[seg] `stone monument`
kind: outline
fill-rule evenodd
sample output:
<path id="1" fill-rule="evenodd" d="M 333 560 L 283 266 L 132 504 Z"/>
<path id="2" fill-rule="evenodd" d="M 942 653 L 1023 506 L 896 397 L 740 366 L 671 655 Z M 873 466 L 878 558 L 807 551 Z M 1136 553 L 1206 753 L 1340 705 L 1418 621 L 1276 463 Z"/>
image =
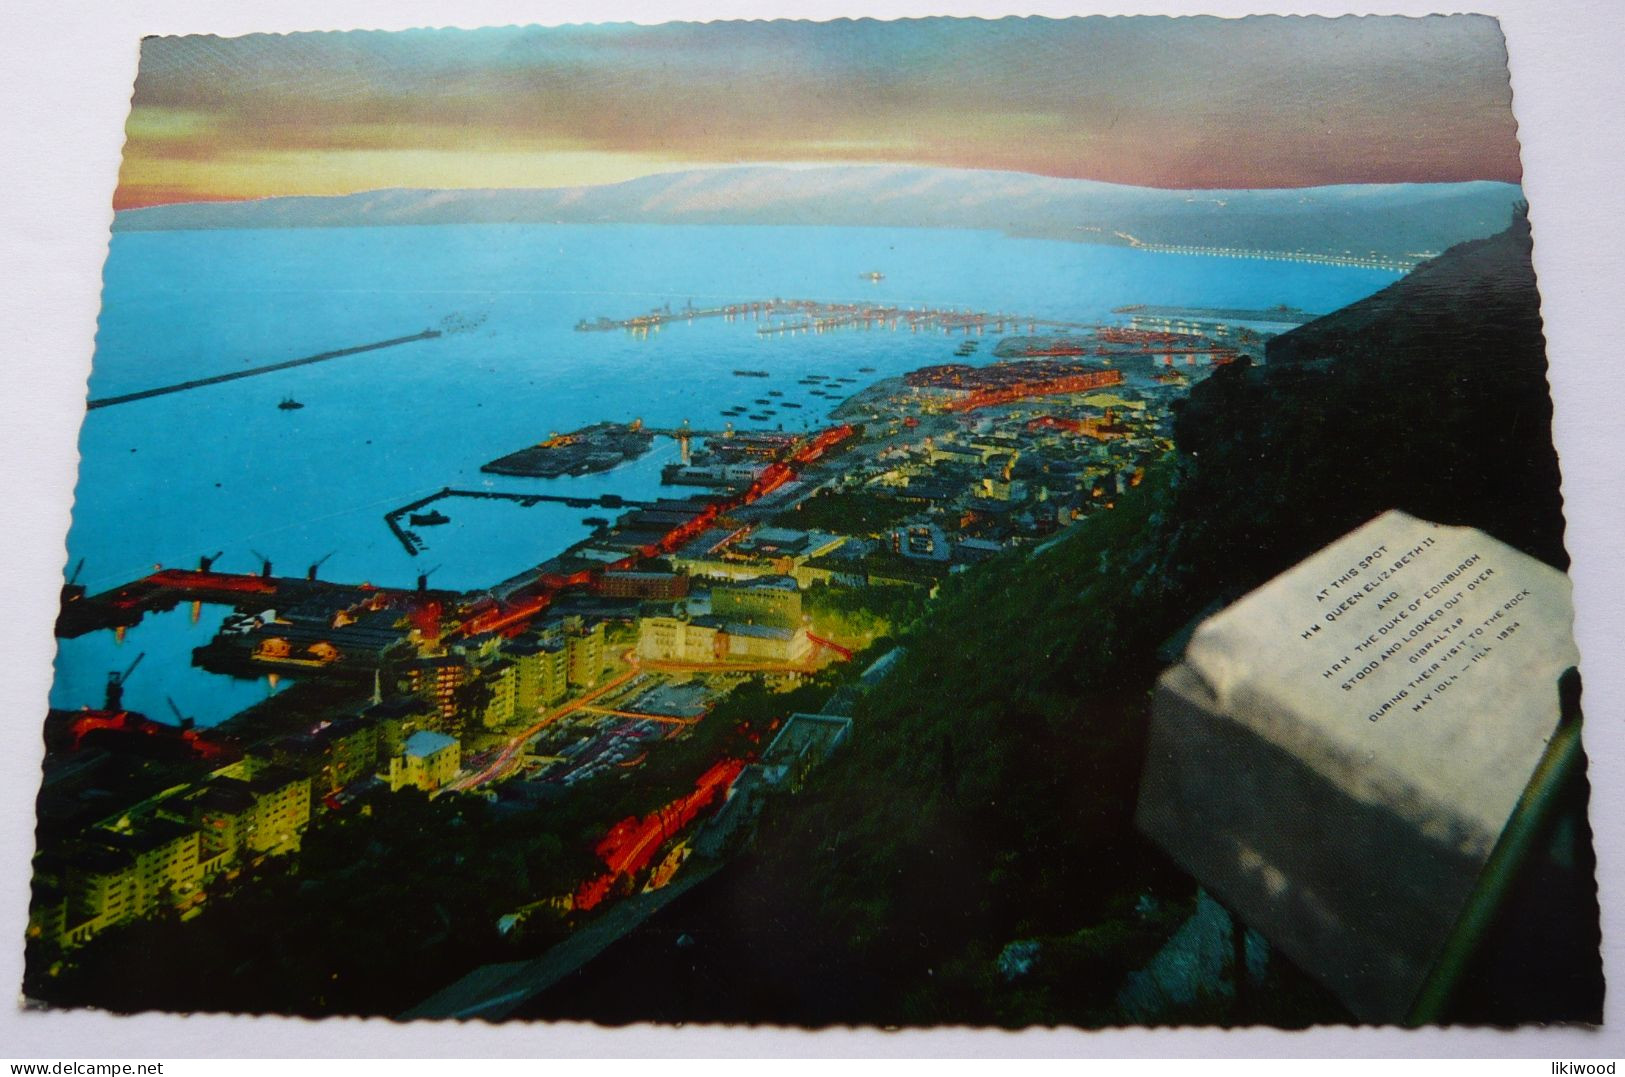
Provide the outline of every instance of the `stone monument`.
<path id="1" fill-rule="evenodd" d="M 1199 625 L 1178 665 L 1160 679 L 1137 817 L 1140 827 L 1243 919 L 1330 988 L 1361 1020 L 1404 1021 L 1426 982 L 1558 727 L 1558 678 L 1576 663 L 1568 576 L 1476 530 L 1433 525 L 1394 510 L 1359 528 Z"/>

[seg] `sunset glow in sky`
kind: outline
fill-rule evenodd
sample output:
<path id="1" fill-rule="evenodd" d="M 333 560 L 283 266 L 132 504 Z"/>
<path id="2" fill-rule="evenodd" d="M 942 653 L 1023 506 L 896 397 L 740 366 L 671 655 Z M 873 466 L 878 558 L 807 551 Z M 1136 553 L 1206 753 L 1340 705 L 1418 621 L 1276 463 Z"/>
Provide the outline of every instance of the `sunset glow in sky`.
<path id="1" fill-rule="evenodd" d="M 170 202 L 345 193 L 382 188 L 555 187 L 611 183 L 659 172 L 744 163 L 895 163 L 1009 170 L 1162 187 L 1271 187 L 1363 182 L 1521 179 L 1503 40 L 1493 20 L 1465 18 L 932 20 L 691 24 L 154 38 L 144 41 L 116 202 L 119 209 Z"/>

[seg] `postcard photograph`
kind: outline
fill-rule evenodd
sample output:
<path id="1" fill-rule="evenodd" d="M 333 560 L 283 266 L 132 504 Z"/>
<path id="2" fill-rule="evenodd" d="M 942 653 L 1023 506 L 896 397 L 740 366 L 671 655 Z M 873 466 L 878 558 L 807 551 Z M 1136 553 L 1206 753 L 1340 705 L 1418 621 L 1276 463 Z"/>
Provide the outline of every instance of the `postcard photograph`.
<path id="1" fill-rule="evenodd" d="M 1600 1023 L 1604 992 L 1582 699 L 1548 365 L 1505 40 L 1493 17 L 1452 16 L 770 20 L 146 37 L 130 100 L 84 414 L 48 712 L 18 719 L 42 739 L 22 991 L 31 1008 L 444 1021 L 1032 1028 Z"/>

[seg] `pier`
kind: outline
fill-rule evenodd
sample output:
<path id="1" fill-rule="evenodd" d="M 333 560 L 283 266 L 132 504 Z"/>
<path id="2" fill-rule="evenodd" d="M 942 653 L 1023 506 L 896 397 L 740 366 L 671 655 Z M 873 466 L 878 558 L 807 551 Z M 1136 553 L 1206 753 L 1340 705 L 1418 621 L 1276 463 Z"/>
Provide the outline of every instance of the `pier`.
<path id="1" fill-rule="evenodd" d="M 574 326 L 579 331 L 604 331 L 625 330 L 640 334 L 673 323 L 720 317 L 731 320 L 795 319 L 772 325 L 762 324 L 756 330 L 761 335 L 814 331 L 821 332 L 839 328 L 869 328 L 979 332 L 989 329 L 999 333 L 1025 324 L 1088 328 L 1080 323 L 1066 323 L 1011 314 L 924 307 L 774 298 L 707 308 L 686 307 L 675 309 L 667 306 L 625 319 L 601 317 L 591 321 L 583 319 Z"/>
<path id="2" fill-rule="evenodd" d="M 433 329 L 426 329 L 415 334 L 321 353 L 301 358 L 262 365 L 244 370 L 206 377 L 120 395 L 89 400 L 86 407 L 91 410 L 209 386 L 358 354 L 441 337 L 442 331 Z"/>
<path id="3" fill-rule="evenodd" d="M 1008 313 L 876 304 L 775 298 L 708 308 L 685 307 L 674 310 L 668 306 L 626 319 L 599 318 L 577 322 L 577 331 L 604 331 L 623 330 L 642 335 L 671 323 L 718 317 L 762 322 L 755 330 L 761 336 L 821 333 L 847 328 L 971 334 L 1029 332 L 1042 328 L 1091 331 L 1100 328 L 1098 324 Z M 735 371 L 742 375 L 755 375 L 754 371 Z"/>
<path id="4" fill-rule="evenodd" d="M 610 493 L 596 498 L 583 498 L 544 494 L 445 488 L 392 510 L 385 515 L 385 522 L 409 555 L 416 556 L 427 545 L 417 533 L 401 523 L 401 519 L 440 500 L 448 498 L 462 498 L 511 501 L 525 507 L 531 507 L 539 503 L 563 504 L 573 508 L 586 509 L 597 507 L 613 509 L 646 507 L 646 503 L 627 499 Z"/>
<path id="5" fill-rule="evenodd" d="M 675 322 L 691 322 L 695 320 L 720 317 L 730 320 L 768 316 L 782 306 L 792 305 L 803 301 L 761 300 L 698 309 L 690 304 L 676 310 L 667 305 L 627 319 L 612 319 L 601 316 L 592 321 L 583 319 L 574 326 L 577 331 L 609 331 L 622 330 L 645 331 Z"/>

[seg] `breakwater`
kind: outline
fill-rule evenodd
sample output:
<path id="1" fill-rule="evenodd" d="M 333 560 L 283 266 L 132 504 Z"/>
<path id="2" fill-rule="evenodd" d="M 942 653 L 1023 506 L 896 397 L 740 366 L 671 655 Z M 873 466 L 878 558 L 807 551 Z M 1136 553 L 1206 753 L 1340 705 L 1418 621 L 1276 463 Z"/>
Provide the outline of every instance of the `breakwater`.
<path id="1" fill-rule="evenodd" d="M 310 356 L 263 365 L 229 373 L 200 378 L 125 394 L 94 399 L 87 402 L 87 411 L 266 374 L 343 357 L 440 337 L 441 330 L 426 329 L 416 334 L 325 352 Z"/>

